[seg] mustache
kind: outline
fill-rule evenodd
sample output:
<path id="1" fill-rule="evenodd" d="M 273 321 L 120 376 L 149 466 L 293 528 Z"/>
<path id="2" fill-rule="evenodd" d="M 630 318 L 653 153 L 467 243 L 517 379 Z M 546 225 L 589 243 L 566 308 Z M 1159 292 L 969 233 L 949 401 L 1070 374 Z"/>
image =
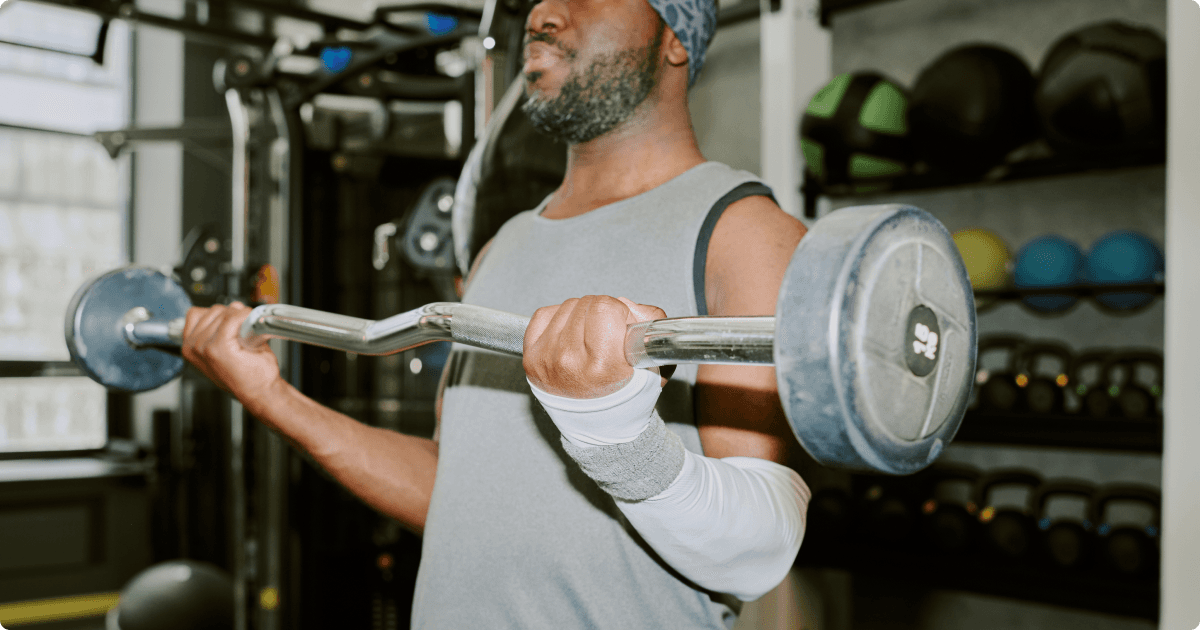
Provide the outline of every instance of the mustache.
<path id="1" fill-rule="evenodd" d="M 527 33 L 523 41 L 523 46 L 526 47 L 535 42 L 539 42 L 548 44 L 563 52 L 567 59 L 573 59 L 577 56 L 577 51 L 564 45 L 552 34 L 545 32 Z"/>
<path id="2" fill-rule="evenodd" d="M 526 46 L 532 43 L 537 42 L 547 43 L 556 47 L 561 48 L 557 39 L 551 34 L 547 32 L 527 33 L 523 43 Z"/>

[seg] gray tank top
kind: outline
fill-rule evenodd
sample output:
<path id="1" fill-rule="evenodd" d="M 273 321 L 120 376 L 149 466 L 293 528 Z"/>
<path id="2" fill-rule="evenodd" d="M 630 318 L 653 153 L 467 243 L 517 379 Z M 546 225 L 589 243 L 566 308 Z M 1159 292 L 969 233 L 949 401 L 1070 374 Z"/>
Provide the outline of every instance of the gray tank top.
<path id="1" fill-rule="evenodd" d="M 740 605 L 733 597 L 699 590 L 658 559 L 626 522 L 610 497 L 580 471 L 561 446 L 559 432 L 530 393 L 520 358 L 456 345 L 447 364 L 436 481 L 427 518 L 413 610 L 413 628 L 426 630 L 523 629 L 703 629 L 732 627 Z M 545 203 L 508 221 L 497 234 L 463 301 L 531 317 L 535 309 L 585 295 L 611 295 L 661 307 L 670 317 L 702 314 L 703 268 L 708 238 L 723 207 L 744 196 L 771 193 L 752 174 L 708 161 L 652 190 L 569 219 L 553 220 L 540 216 Z M 679 366 L 657 404 L 659 414 L 689 450 L 703 454 L 691 404 L 696 365 Z"/>

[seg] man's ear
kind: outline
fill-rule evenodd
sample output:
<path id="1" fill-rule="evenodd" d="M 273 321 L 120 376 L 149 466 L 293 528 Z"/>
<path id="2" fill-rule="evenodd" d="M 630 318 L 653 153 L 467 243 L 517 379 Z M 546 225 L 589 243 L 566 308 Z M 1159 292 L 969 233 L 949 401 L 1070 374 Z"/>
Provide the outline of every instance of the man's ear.
<path id="1" fill-rule="evenodd" d="M 664 27 L 662 48 L 665 52 L 667 61 L 673 66 L 686 66 L 688 62 L 688 52 L 674 32 L 668 25 Z"/>

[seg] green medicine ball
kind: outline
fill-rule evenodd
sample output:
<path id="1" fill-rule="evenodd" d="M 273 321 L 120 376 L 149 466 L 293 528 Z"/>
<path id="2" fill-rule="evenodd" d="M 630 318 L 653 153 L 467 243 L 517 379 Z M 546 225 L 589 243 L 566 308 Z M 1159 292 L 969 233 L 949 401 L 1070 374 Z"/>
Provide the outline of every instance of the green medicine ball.
<path id="1" fill-rule="evenodd" d="M 801 148 L 810 177 L 827 187 L 849 186 L 855 193 L 886 189 L 888 182 L 907 172 L 911 154 L 906 117 L 908 98 L 904 90 L 895 83 L 875 73 L 839 74 L 813 97 L 801 119 L 800 132 Z"/>

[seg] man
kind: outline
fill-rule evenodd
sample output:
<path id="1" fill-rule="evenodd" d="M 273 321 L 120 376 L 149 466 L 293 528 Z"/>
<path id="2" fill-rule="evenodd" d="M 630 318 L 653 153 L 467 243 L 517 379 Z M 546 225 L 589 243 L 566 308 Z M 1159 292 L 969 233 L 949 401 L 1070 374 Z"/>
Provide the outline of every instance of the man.
<path id="1" fill-rule="evenodd" d="M 626 324 L 667 315 L 772 315 L 786 265 L 805 228 L 778 207 L 752 176 L 703 159 L 691 127 L 686 98 L 715 27 L 715 5 L 700 0 L 541 0 L 526 22 L 526 111 L 537 126 L 571 145 L 565 182 L 540 207 L 513 218 L 479 254 L 463 301 L 532 316 L 522 358 L 457 347 L 444 372 L 437 439 L 430 441 L 369 427 L 312 402 L 281 379 L 270 349 L 243 350 L 234 335 L 249 310 L 240 304 L 188 312 L 183 355 L 370 505 L 425 536 L 412 618 L 414 628 L 719 628 L 731 625 L 742 600 L 756 599 L 783 579 L 800 544 L 809 489 L 783 462 L 794 442 L 777 398 L 773 368 L 758 366 L 680 366 L 669 380 L 626 364 L 622 344 Z"/>

